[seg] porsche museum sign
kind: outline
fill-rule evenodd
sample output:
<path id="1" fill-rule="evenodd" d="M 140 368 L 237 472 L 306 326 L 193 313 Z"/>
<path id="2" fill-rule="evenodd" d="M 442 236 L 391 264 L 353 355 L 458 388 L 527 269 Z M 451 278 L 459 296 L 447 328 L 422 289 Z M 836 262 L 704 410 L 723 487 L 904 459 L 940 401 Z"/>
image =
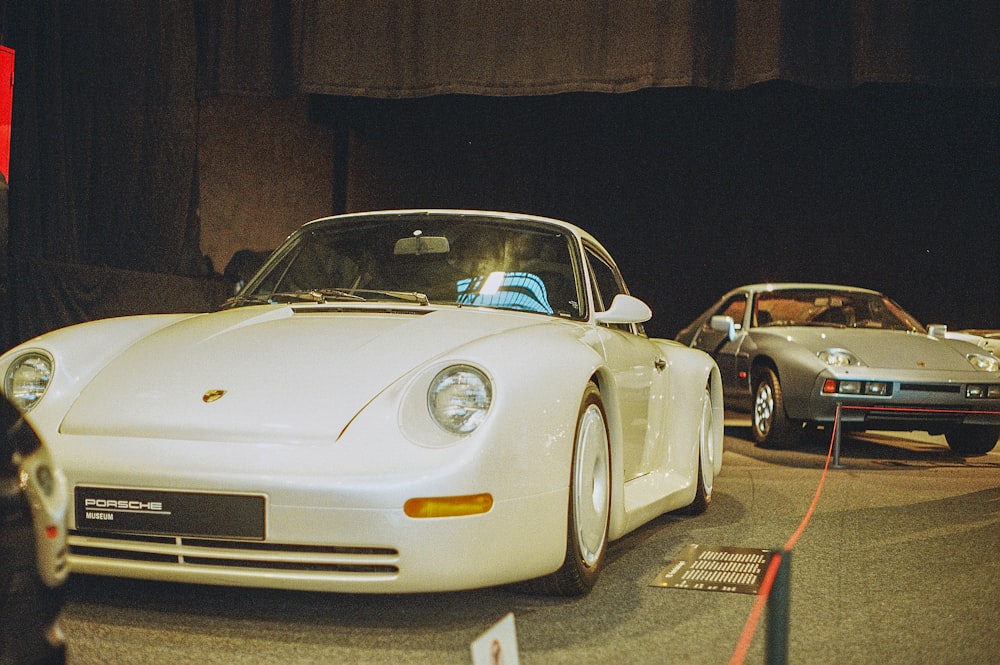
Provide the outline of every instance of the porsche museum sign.
<path id="1" fill-rule="evenodd" d="M 75 507 L 76 527 L 77 531 L 108 532 L 257 540 L 263 540 L 265 533 L 265 499 L 263 495 L 226 494 L 77 486 L 75 490 Z"/>

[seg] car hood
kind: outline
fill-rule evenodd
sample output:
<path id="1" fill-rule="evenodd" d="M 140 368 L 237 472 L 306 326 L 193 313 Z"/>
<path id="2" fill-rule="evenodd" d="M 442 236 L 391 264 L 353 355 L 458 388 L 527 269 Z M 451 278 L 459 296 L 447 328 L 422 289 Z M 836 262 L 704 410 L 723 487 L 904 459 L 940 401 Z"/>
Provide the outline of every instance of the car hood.
<path id="1" fill-rule="evenodd" d="M 799 345 L 813 353 L 828 349 L 839 348 L 849 351 L 868 367 L 941 371 L 972 371 L 965 354 L 980 351 L 976 346 L 957 340 L 949 340 L 924 334 L 901 331 L 855 328 L 776 327 L 755 329 L 755 337 L 760 341 L 765 337 L 778 338 Z"/>
<path id="2" fill-rule="evenodd" d="M 361 409 L 396 380 L 425 363 L 471 341 L 520 327 L 546 324 L 548 317 L 465 308 L 337 306 L 265 306 L 240 308 L 186 319 L 146 336 L 117 355 L 84 387 L 59 427 L 64 434 L 198 440 L 292 441 L 332 441 Z"/>

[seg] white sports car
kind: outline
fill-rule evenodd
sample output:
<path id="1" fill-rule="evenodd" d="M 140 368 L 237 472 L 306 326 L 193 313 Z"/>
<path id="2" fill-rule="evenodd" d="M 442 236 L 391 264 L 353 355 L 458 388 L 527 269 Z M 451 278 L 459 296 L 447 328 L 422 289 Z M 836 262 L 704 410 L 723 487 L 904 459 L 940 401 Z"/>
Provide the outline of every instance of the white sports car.
<path id="1" fill-rule="evenodd" d="M 968 329 L 955 332 L 948 332 L 947 336 L 962 339 L 966 339 L 987 350 L 995 356 L 1000 357 L 1000 330 L 992 329 Z"/>
<path id="2" fill-rule="evenodd" d="M 722 463 L 723 405 L 720 371 L 709 355 L 671 341 L 647 338 L 641 324 L 652 316 L 646 304 L 629 295 L 614 261 L 591 235 L 571 224 L 546 218 L 480 211 L 413 210 L 348 214 L 312 221 L 286 239 L 244 289 L 216 313 L 122 317 L 57 330 L 20 345 L 0 357 L 3 387 L 54 452 L 70 482 L 70 565 L 73 572 L 200 583 L 351 592 L 421 592 L 465 589 L 530 580 L 542 591 L 566 595 L 586 593 L 599 576 L 608 542 L 669 510 L 705 510 Z"/>

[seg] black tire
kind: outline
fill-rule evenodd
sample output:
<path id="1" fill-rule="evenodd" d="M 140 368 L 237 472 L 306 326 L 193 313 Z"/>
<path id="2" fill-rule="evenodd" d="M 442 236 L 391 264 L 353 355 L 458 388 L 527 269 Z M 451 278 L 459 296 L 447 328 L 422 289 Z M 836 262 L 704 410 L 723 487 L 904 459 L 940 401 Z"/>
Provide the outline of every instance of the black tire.
<path id="1" fill-rule="evenodd" d="M 567 522 L 567 542 L 565 559 L 561 567 L 553 573 L 537 580 L 536 589 L 549 595 L 578 596 L 588 593 L 597 581 L 603 566 L 607 549 L 610 511 L 610 448 L 604 408 L 597 385 L 589 383 L 584 393 L 577 421 L 571 470 Z"/>
<path id="2" fill-rule="evenodd" d="M 967 425 L 947 432 L 945 438 L 951 450 L 958 455 L 984 455 L 991 451 L 997 444 L 1000 437 L 1000 427 L 979 425 Z"/>
<path id="3" fill-rule="evenodd" d="M 699 451 L 696 494 L 693 502 L 678 512 L 689 515 L 695 515 L 704 513 L 711 502 L 714 483 L 714 463 L 713 454 L 715 445 L 713 423 L 713 413 L 710 389 L 706 387 L 705 394 L 702 401 L 702 413 L 700 422 L 698 443 Z"/>
<path id="4" fill-rule="evenodd" d="M 764 367 L 755 372 L 753 384 L 753 403 L 751 412 L 752 432 L 757 446 L 774 448 L 790 446 L 795 443 L 801 428 L 787 417 L 784 406 L 782 389 L 777 375 L 770 367 Z"/>

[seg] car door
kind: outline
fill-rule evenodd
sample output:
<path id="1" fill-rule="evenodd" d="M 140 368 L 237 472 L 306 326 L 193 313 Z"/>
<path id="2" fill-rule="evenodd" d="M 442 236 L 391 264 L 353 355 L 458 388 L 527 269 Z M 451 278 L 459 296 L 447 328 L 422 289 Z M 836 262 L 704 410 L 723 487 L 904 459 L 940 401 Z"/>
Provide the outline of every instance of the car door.
<path id="1" fill-rule="evenodd" d="M 596 329 L 596 342 L 613 376 L 623 438 L 623 468 L 625 481 L 648 472 L 649 460 L 658 458 L 653 449 L 663 443 L 659 425 L 664 421 L 661 410 L 665 407 L 667 364 L 658 347 L 647 337 L 641 324 L 599 324 Z M 595 311 L 604 311 L 609 307 L 615 295 L 627 292 L 620 274 L 610 258 L 593 246 L 584 248 L 591 279 L 591 293 Z"/>
<path id="2" fill-rule="evenodd" d="M 727 404 L 731 404 L 748 396 L 747 357 L 744 347 L 747 339 L 749 293 L 740 292 L 727 299 L 709 316 L 705 320 L 700 330 L 696 333 L 692 347 L 705 351 L 715 359 L 719 367 Z M 735 330 L 734 339 L 730 340 L 727 331 L 712 328 L 712 318 L 726 316 L 733 318 Z"/>

